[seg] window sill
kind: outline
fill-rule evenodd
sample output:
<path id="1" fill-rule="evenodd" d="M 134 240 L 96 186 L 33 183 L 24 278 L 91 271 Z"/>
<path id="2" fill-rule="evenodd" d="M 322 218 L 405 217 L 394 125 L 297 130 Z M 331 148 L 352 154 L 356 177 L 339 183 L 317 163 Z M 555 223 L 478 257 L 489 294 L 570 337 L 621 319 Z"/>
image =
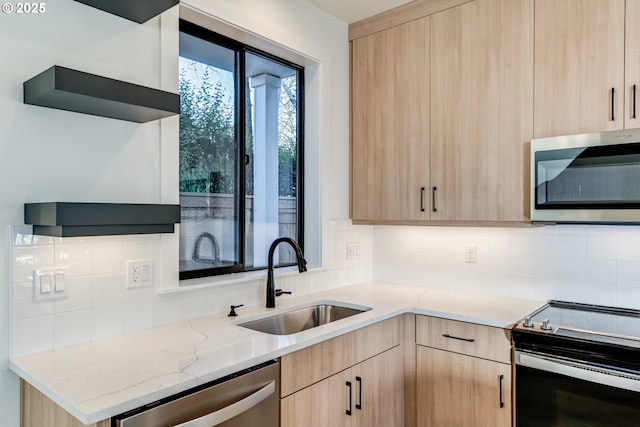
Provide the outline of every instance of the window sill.
<path id="1" fill-rule="evenodd" d="M 179 286 L 174 288 L 162 288 L 156 292 L 161 295 L 181 293 L 213 288 L 229 286 L 234 284 L 262 280 L 266 280 L 267 270 L 254 271 L 239 273 L 235 273 L 227 275 L 203 278 L 184 280 L 179 282 Z M 276 277 L 285 277 L 300 274 L 296 266 L 285 267 L 277 268 L 273 271 Z M 320 267 L 316 268 L 309 268 L 307 273 L 320 273 L 329 269 L 326 267 Z"/>

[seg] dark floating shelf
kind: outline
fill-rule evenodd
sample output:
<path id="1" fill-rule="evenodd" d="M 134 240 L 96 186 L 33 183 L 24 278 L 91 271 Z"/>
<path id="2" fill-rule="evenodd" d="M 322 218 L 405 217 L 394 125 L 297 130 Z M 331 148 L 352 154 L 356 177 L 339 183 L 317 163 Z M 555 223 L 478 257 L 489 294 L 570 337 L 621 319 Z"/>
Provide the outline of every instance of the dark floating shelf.
<path id="1" fill-rule="evenodd" d="M 30 79 L 24 83 L 24 103 L 93 115 L 141 123 L 147 122 L 179 114 L 180 110 L 180 96 L 176 94 L 109 78 L 74 70 L 56 65 Z"/>
<path id="2" fill-rule="evenodd" d="M 76 1 L 138 23 L 143 23 L 167 10 L 172 7 L 178 4 L 180 0 L 76 0 Z"/>
<path id="3" fill-rule="evenodd" d="M 47 202 L 45 203 L 31 203 L 25 204 L 25 224 L 33 224 L 33 234 L 60 237 L 115 235 L 169 233 L 174 233 L 174 224 L 180 222 L 180 205 L 152 204 L 79 203 L 59 202 Z"/>

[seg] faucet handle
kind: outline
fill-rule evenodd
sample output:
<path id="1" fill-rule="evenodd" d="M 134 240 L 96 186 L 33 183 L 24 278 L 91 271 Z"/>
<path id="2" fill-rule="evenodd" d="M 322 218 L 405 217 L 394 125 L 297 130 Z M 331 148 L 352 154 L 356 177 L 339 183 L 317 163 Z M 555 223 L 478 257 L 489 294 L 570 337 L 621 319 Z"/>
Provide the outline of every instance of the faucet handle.
<path id="1" fill-rule="evenodd" d="M 284 294 L 288 294 L 290 295 L 293 293 L 290 291 L 284 291 L 281 289 L 276 289 L 275 291 L 275 295 L 276 297 L 280 296 Z"/>

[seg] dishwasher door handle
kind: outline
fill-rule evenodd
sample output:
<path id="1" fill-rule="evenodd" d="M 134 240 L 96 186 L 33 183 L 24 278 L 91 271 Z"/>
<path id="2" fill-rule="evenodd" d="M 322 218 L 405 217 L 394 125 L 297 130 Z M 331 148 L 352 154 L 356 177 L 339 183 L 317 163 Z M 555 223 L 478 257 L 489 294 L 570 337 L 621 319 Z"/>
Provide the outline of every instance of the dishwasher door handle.
<path id="1" fill-rule="evenodd" d="M 241 400 L 221 409 L 198 418 L 184 423 L 174 425 L 171 427 L 214 427 L 226 421 L 247 411 L 260 403 L 275 392 L 275 381 L 272 381 L 265 386 L 254 393 Z"/>

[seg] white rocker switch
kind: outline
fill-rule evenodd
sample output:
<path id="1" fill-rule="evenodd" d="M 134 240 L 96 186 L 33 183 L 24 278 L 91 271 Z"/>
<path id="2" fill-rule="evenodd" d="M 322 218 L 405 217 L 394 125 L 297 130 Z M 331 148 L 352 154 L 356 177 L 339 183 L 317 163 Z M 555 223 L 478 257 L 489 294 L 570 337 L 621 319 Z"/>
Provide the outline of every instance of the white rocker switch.
<path id="1" fill-rule="evenodd" d="M 58 273 L 54 275 L 54 282 L 55 292 L 64 292 L 65 290 L 65 278 L 64 273 Z"/>
<path id="2" fill-rule="evenodd" d="M 40 276 L 40 293 L 43 294 L 47 294 L 51 293 L 51 275 L 47 274 Z"/>

